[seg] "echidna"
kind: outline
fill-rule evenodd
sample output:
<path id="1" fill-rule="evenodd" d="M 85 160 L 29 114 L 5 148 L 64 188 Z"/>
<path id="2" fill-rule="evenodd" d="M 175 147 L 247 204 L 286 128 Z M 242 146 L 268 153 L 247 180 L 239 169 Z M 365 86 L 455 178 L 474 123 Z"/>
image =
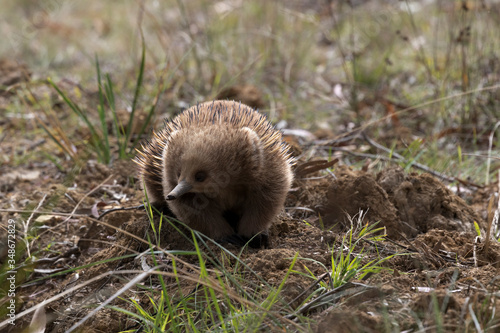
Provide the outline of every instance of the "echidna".
<path id="1" fill-rule="evenodd" d="M 166 123 L 164 128 L 158 132 L 153 132 L 152 138 L 144 145 L 135 160 L 139 167 L 139 174 L 151 204 L 160 207 L 166 204 L 181 222 L 217 240 L 247 240 L 259 233 L 257 245 L 267 242 L 267 230 L 273 219 L 282 208 L 293 179 L 291 168 L 292 161 L 287 144 L 283 142 L 281 132 L 275 129 L 264 115 L 243 104 L 232 101 L 214 101 L 193 106 Z"/>

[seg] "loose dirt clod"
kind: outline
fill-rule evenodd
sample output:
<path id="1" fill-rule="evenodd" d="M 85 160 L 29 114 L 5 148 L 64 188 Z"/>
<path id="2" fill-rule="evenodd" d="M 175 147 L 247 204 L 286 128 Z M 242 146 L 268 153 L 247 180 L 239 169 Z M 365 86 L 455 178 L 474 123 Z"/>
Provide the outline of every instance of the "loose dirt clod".
<path id="1" fill-rule="evenodd" d="M 385 226 L 387 235 L 394 238 L 400 238 L 402 234 L 408 237 L 413 237 L 420 233 L 424 233 L 431 229 L 455 230 L 469 232 L 474 230 L 474 220 L 483 226 L 484 222 L 478 214 L 461 199 L 435 178 L 427 174 L 405 174 L 401 168 L 397 167 L 382 171 L 375 177 L 362 171 L 354 172 L 341 167 L 337 171 L 337 179 L 333 180 L 328 190 L 328 198 L 322 209 L 325 224 L 330 226 L 340 223 L 344 224 L 348 221 L 347 216 L 354 216 L 361 210 L 367 213 L 368 222 L 375 222 L 379 221 L 381 226 Z"/>

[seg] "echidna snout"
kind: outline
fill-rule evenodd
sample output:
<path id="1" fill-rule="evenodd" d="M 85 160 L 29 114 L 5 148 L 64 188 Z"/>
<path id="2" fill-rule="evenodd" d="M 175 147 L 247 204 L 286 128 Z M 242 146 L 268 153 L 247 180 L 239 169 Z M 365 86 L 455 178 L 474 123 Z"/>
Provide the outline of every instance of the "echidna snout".
<path id="1" fill-rule="evenodd" d="M 187 181 L 183 180 L 166 196 L 166 200 L 174 200 L 186 193 L 187 193 L 191 190 L 193 186 L 188 183 Z"/>
<path id="2" fill-rule="evenodd" d="M 165 166 L 174 169 L 177 167 L 181 169 L 177 173 L 179 176 L 174 179 L 169 179 L 172 174 L 166 174 L 166 180 L 172 184 L 178 183 L 166 196 L 165 199 L 168 201 L 176 199 L 187 193 L 207 193 L 206 189 L 208 181 L 207 180 L 207 172 L 199 169 L 203 164 L 196 161 L 187 161 L 182 158 L 178 160 L 172 159 L 173 163 Z M 191 149 L 194 147 L 187 147 L 184 149 Z M 194 167 L 197 171 L 192 171 Z"/>

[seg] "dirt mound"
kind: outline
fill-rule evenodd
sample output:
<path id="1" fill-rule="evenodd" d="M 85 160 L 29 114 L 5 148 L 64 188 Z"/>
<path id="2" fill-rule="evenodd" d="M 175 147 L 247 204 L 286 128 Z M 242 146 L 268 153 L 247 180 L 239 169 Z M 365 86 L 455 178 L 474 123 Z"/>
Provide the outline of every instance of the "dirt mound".
<path id="1" fill-rule="evenodd" d="M 354 172 L 345 167 L 340 167 L 336 173 L 337 179 L 332 182 L 328 190 L 327 196 L 327 200 L 322 211 L 324 218 L 324 222 L 326 226 L 333 226 L 339 224 L 350 224 L 348 217 L 352 217 L 360 213 L 360 211 L 366 212 L 365 222 L 375 222 L 380 221 L 381 225 L 386 227 L 388 235 L 395 237 L 402 231 L 407 234 L 410 230 L 406 225 L 399 222 L 396 209 L 391 203 L 387 194 L 377 182 L 373 176 L 362 172 Z"/>
<path id="2" fill-rule="evenodd" d="M 485 247 L 484 241 L 478 240 L 473 232 L 450 231 L 439 229 L 433 229 L 424 234 L 418 235 L 412 243 L 418 248 L 422 248 L 423 243 L 426 248 L 424 252 L 431 250 L 434 254 L 442 254 L 450 261 L 462 260 L 462 264 L 471 264 L 477 266 L 491 265 L 494 267 L 500 267 L 500 244 L 497 242 L 490 242 L 488 250 Z"/>
<path id="3" fill-rule="evenodd" d="M 332 182 L 329 188 L 326 202 L 321 210 L 326 225 L 330 226 L 349 223 L 347 216 L 354 216 L 362 210 L 369 222 L 380 221 L 380 225 L 385 226 L 387 234 L 392 238 L 413 237 L 432 229 L 453 230 L 468 232 L 474 231 L 474 221 L 484 228 L 484 221 L 465 201 L 456 195 L 443 184 L 429 174 L 405 174 L 401 168 L 395 167 L 387 169 L 374 176 L 361 171 L 354 172 L 345 167 L 340 167 L 337 171 L 337 179 Z"/>

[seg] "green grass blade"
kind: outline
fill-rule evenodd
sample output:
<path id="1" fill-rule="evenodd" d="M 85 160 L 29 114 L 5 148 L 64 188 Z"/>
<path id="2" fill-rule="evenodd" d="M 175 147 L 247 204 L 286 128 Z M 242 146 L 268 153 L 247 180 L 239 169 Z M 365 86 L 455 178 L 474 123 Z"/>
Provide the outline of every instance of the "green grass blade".
<path id="1" fill-rule="evenodd" d="M 162 84 L 159 88 L 156 96 L 154 104 L 150 108 L 148 114 L 140 129 L 137 134 L 137 136 L 133 142 L 128 153 L 132 154 L 134 149 L 137 145 L 141 139 L 142 134 L 143 134 L 148 126 L 160 99 L 159 96 L 164 93 L 168 86 L 166 84 Z M 194 46 L 185 53 L 177 65 L 174 67 L 166 81 L 167 82 L 171 80 L 179 67 L 182 65 L 187 58 L 188 54 L 193 50 Z"/>
<path id="2" fill-rule="evenodd" d="M 132 104 L 132 109 L 129 118 L 128 125 L 126 129 L 125 142 L 128 142 L 131 135 L 133 121 L 135 114 L 138 99 L 140 91 L 142 86 L 144 70 L 145 66 L 146 50 L 144 39 L 141 32 L 142 45 L 141 58 L 141 62 L 140 66 L 134 94 L 134 98 Z"/>
<path id="3" fill-rule="evenodd" d="M 103 87 L 101 78 L 101 74 L 98 57 L 97 58 L 97 54 L 95 57 L 98 86 L 99 104 L 97 108 L 101 125 L 101 129 L 103 137 L 103 154 L 104 160 L 102 161 L 106 164 L 109 164 L 111 159 L 110 156 L 110 148 L 108 135 L 108 131 L 106 122 L 105 109 Z"/>
<path id="4" fill-rule="evenodd" d="M 48 78 L 47 81 L 57 92 L 74 113 L 81 119 L 82 119 L 89 130 L 91 134 L 91 140 L 96 149 L 96 152 L 98 155 L 99 160 L 103 160 L 105 156 L 103 155 L 104 151 L 104 147 L 102 141 L 95 128 L 83 111 L 79 107 L 79 106 L 72 101 L 52 80 L 53 79 Z"/>

